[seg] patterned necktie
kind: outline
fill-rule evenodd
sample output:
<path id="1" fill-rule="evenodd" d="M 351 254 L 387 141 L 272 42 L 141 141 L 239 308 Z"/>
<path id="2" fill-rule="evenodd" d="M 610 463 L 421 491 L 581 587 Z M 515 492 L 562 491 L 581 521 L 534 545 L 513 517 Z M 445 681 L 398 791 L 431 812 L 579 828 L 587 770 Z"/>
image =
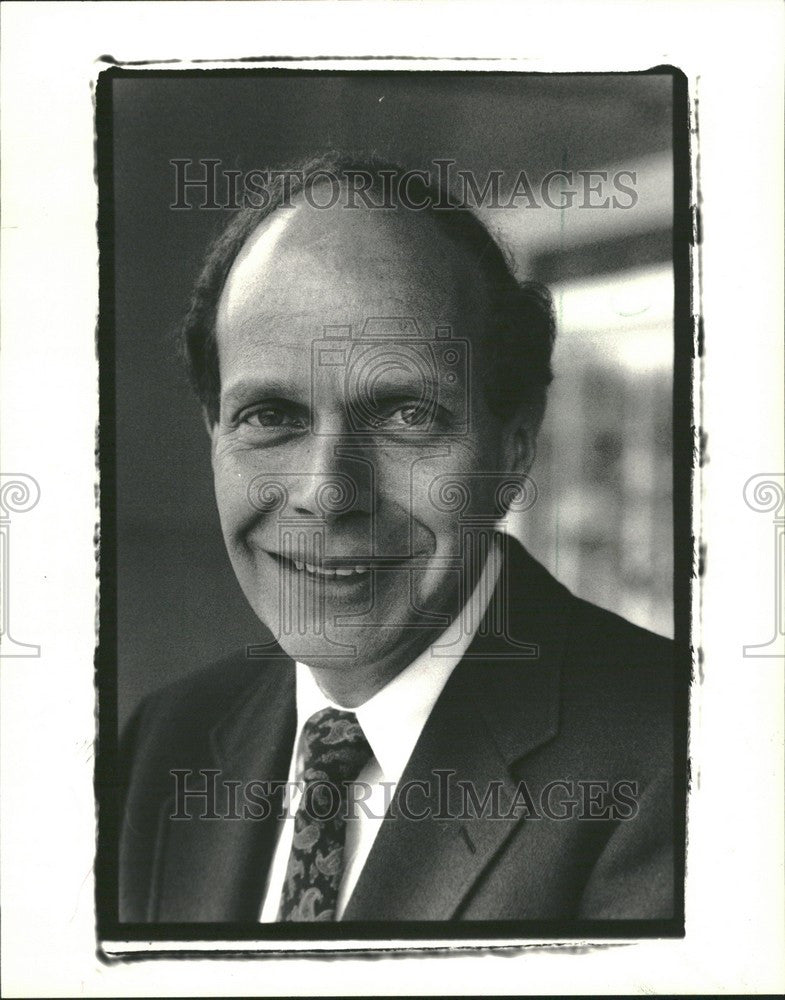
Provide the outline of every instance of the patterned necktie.
<path id="1" fill-rule="evenodd" d="M 327 708 L 312 715 L 303 728 L 304 765 L 303 778 L 305 785 L 295 818 L 293 840 L 278 916 L 278 921 L 331 921 L 336 919 L 336 903 L 344 866 L 343 861 L 346 824 L 347 785 L 354 781 L 372 756 L 372 751 L 354 713 Z"/>

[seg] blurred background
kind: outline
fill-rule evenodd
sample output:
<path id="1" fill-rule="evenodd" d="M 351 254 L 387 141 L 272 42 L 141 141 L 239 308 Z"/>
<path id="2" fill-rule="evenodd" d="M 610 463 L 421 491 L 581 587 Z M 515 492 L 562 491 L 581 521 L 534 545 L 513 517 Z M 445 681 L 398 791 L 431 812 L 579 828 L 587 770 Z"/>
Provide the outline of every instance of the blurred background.
<path id="1" fill-rule="evenodd" d="M 673 309 L 672 77 L 665 75 L 554 75 L 261 71 L 256 76 L 142 76 L 112 81 L 115 250 L 118 623 L 118 705 L 121 725 L 145 693 L 262 636 L 260 624 L 244 601 L 224 551 L 213 495 L 207 436 L 176 351 L 175 335 L 207 244 L 231 210 L 172 210 L 176 197 L 173 159 L 219 159 L 223 169 L 249 170 L 295 161 L 327 148 L 363 149 L 416 168 L 443 157 L 481 176 L 500 169 L 502 204 L 522 169 L 536 190 L 549 171 L 633 171 L 636 200 L 630 208 L 585 208 L 581 181 L 550 187 L 554 201 L 570 207 L 483 209 L 483 217 L 515 259 L 520 277 L 543 280 L 554 293 L 558 322 L 554 380 L 532 474 L 539 492 L 536 505 L 509 528 L 573 592 L 660 634 L 673 635 L 672 447 Z"/>

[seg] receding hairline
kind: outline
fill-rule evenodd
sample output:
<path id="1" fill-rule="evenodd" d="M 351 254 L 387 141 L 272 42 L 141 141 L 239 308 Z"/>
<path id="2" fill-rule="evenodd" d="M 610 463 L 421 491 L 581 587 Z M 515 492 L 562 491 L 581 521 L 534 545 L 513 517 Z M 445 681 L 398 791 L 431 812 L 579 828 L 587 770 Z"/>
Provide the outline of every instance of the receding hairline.
<path id="1" fill-rule="evenodd" d="M 476 253 L 450 236 L 429 213 L 391 210 L 381 213 L 367 208 L 347 209 L 341 206 L 323 210 L 311 206 L 299 192 L 288 206 L 278 206 L 249 232 L 237 251 L 219 293 L 216 311 L 216 329 L 225 321 L 229 300 L 226 293 L 244 299 L 242 280 L 263 279 L 267 267 L 273 279 L 277 269 L 307 264 L 311 260 L 328 269 L 334 260 L 338 271 L 347 259 L 358 268 L 358 279 L 363 280 L 387 265 L 400 267 L 402 285 L 409 279 L 437 313 L 454 294 L 453 310 L 483 309 L 488 296 L 487 284 L 477 266 Z M 421 234 L 413 243 L 412 232 Z M 377 246 L 383 252 L 373 254 Z M 383 242 L 388 233 L 392 238 Z"/>
<path id="2" fill-rule="evenodd" d="M 506 412 L 523 404 L 528 408 L 537 427 L 544 411 L 547 387 L 552 380 L 551 357 L 556 328 L 552 299 L 547 288 L 536 281 L 518 279 L 510 252 L 483 218 L 462 204 L 453 202 L 447 188 L 427 177 L 414 177 L 413 186 L 420 205 L 403 205 L 406 211 L 431 218 L 442 237 L 468 252 L 478 284 L 488 292 L 490 307 L 485 318 L 489 322 L 488 357 L 495 372 L 490 399 L 494 408 Z M 321 172 L 331 179 L 337 177 L 345 189 L 349 184 L 349 176 L 361 171 L 373 179 L 369 190 L 377 191 L 383 176 L 401 174 L 404 166 L 385 160 L 373 153 L 331 150 L 295 164 L 295 169 L 270 171 L 268 177 L 276 176 L 262 205 L 248 201 L 214 239 L 193 290 L 188 311 L 181 328 L 181 344 L 195 390 L 210 421 L 217 419 L 217 402 L 220 391 L 215 331 L 217 306 L 236 258 L 259 227 L 284 214 L 292 198 L 307 191 L 302 178 Z M 280 178 L 283 174 L 296 177 L 290 189 Z M 402 204 L 378 207 L 382 213 Z"/>

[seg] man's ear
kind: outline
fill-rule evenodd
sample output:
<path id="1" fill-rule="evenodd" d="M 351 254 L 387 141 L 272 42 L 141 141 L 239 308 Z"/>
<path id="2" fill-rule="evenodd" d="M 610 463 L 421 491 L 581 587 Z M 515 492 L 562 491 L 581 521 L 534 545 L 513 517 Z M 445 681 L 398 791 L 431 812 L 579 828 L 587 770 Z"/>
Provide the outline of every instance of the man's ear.
<path id="1" fill-rule="evenodd" d="M 505 457 L 506 465 L 509 472 L 519 474 L 528 474 L 536 455 L 536 445 L 537 429 L 536 425 L 532 420 L 532 415 L 526 408 L 522 407 L 515 416 L 511 419 L 506 430 Z"/>
<path id="2" fill-rule="evenodd" d="M 211 457 L 214 452 L 214 447 L 216 439 L 217 422 L 212 419 L 207 408 L 203 406 L 202 409 L 202 417 L 203 423 L 211 443 Z"/>

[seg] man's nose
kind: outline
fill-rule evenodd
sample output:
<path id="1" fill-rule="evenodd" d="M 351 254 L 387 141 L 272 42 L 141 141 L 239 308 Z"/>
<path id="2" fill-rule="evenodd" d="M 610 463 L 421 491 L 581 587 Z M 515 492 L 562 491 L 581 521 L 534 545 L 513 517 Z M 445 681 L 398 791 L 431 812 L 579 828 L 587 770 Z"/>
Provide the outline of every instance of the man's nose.
<path id="1" fill-rule="evenodd" d="M 320 434 L 312 433 L 298 457 L 301 468 L 291 468 L 288 502 L 289 512 L 296 516 L 331 521 L 349 513 L 368 512 L 371 506 L 370 497 L 371 486 L 369 473 L 364 467 L 364 463 L 347 454 L 347 441 L 341 434 Z"/>

